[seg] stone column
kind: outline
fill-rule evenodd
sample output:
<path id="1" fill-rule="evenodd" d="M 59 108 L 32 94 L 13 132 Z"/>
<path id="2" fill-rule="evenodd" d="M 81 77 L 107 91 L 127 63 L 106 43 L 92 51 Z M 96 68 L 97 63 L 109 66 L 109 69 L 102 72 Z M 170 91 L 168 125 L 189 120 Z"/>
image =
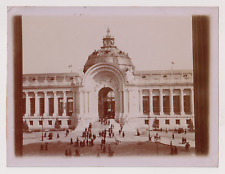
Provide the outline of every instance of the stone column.
<path id="1" fill-rule="evenodd" d="M 76 112 L 76 91 L 73 91 L 73 116 L 75 116 Z"/>
<path id="2" fill-rule="evenodd" d="M 48 116 L 49 114 L 49 109 L 48 100 L 47 91 L 44 91 L 44 101 L 45 105 L 44 112 L 44 116 Z"/>
<path id="3" fill-rule="evenodd" d="M 81 91 L 79 92 L 80 98 L 80 114 L 83 114 L 84 112 L 84 98 L 83 93 L 84 95 L 83 91 Z"/>
<path id="4" fill-rule="evenodd" d="M 184 110 L 184 97 L 183 93 L 184 89 L 182 87 L 180 90 L 180 107 L 181 115 L 185 115 Z"/>
<path id="5" fill-rule="evenodd" d="M 143 115 L 143 101 L 142 94 L 142 90 L 139 90 L 139 104 L 140 108 L 139 106 L 140 110 L 139 110 L 141 115 Z"/>
<path id="6" fill-rule="evenodd" d="M 57 91 L 53 91 L 54 95 L 54 112 L 53 116 L 58 116 L 58 102 Z"/>
<path id="7" fill-rule="evenodd" d="M 163 115 L 164 114 L 163 109 L 163 89 L 159 89 L 160 91 L 160 115 Z"/>
<path id="8" fill-rule="evenodd" d="M 127 114 L 128 112 L 128 104 L 127 95 L 127 91 L 125 90 L 123 91 L 124 95 L 124 114 Z"/>
<path id="9" fill-rule="evenodd" d="M 35 94 L 35 112 L 34 116 L 39 116 L 40 115 L 39 112 L 39 107 L 40 109 L 39 104 L 38 92 L 34 92 Z"/>
<path id="10" fill-rule="evenodd" d="M 190 102 L 191 110 L 191 114 L 194 115 L 194 90 L 195 89 L 191 88 L 191 102 L 190 100 L 191 104 Z"/>
<path id="11" fill-rule="evenodd" d="M 88 112 L 88 106 L 89 108 L 88 103 L 88 92 L 86 91 L 84 91 L 84 114 L 87 114 Z"/>
<path id="12" fill-rule="evenodd" d="M 63 91 L 63 116 L 66 116 L 68 114 L 66 113 L 67 107 L 67 100 L 66 91 Z"/>
<path id="13" fill-rule="evenodd" d="M 90 113 L 90 91 L 87 91 L 87 113 Z"/>
<path id="14" fill-rule="evenodd" d="M 153 91 L 151 88 L 149 91 L 149 101 L 150 107 L 149 105 L 150 112 L 150 116 L 153 116 Z"/>
<path id="15" fill-rule="evenodd" d="M 93 92 L 92 100 L 93 108 L 92 108 L 94 112 L 97 116 L 99 116 L 98 113 L 98 103 L 99 105 L 98 101 L 99 103 L 98 98 L 98 94 L 96 88 Z"/>
<path id="16" fill-rule="evenodd" d="M 174 111 L 173 100 L 173 89 L 170 89 L 170 115 L 174 115 Z"/>
<path id="17" fill-rule="evenodd" d="M 26 112 L 25 116 L 30 116 L 30 98 L 28 94 L 28 91 L 25 91 L 26 97 Z"/>
<path id="18" fill-rule="evenodd" d="M 127 111 L 129 115 L 131 109 L 130 106 L 131 106 L 130 103 L 130 92 L 127 88 Z"/>
<path id="19" fill-rule="evenodd" d="M 118 90 L 119 94 L 120 106 L 119 104 L 120 110 L 120 114 L 124 113 L 123 112 L 123 91 L 122 90 Z"/>

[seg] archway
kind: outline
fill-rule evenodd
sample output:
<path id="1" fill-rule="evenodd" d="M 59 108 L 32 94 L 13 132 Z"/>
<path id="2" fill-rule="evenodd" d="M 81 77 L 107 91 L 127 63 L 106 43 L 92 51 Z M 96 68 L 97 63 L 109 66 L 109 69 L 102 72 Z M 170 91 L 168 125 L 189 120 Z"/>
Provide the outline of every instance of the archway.
<path id="1" fill-rule="evenodd" d="M 98 96 L 98 113 L 100 118 L 109 119 L 114 119 L 115 117 L 115 94 L 113 90 L 111 88 L 107 87 L 104 87 L 99 91 Z"/>

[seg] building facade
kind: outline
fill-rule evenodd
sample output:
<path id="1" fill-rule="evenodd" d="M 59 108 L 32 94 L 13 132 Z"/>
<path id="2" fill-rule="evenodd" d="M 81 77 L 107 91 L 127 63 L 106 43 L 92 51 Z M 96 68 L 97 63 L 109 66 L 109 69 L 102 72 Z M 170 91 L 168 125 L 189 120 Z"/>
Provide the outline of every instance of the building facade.
<path id="1" fill-rule="evenodd" d="M 107 34 L 103 39 L 103 46 L 98 50 L 93 52 L 89 57 L 83 69 L 84 74 L 72 73 L 34 74 L 23 74 L 23 119 L 27 124 L 30 129 L 53 129 L 57 123 L 62 128 L 80 129 L 86 126 L 91 122 L 97 121 L 101 118 L 112 119 L 119 124 L 130 129 L 145 128 L 147 119 L 151 130 L 152 128 L 167 129 L 188 128 L 189 123 L 194 121 L 193 70 L 187 70 L 146 71 L 136 71 L 131 59 L 128 54 L 118 49 L 115 45 L 115 39 L 110 34 L 109 28 Z"/>

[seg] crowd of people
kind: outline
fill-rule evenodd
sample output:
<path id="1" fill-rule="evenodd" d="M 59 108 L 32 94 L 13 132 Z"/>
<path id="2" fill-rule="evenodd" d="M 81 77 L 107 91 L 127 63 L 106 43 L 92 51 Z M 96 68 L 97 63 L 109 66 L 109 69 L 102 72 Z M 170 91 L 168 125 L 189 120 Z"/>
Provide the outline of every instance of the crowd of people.
<path id="1" fill-rule="evenodd" d="M 114 152 L 114 151 L 111 144 L 110 143 L 109 139 L 114 138 L 115 138 L 115 142 L 118 146 L 117 139 L 119 137 L 115 137 L 115 132 L 114 125 L 110 123 L 110 120 L 104 119 L 100 119 L 99 122 L 103 125 L 108 127 L 100 130 L 99 129 L 98 136 L 100 139 L 100 146 L 99 151 L 96 152 L 99 157 L 102 152 L 103 154 L 108 153 L 109 156 L 113 156 Z M 74 137 L 70 137 L 70 139 L 69 144 L 76 148 L 75 149 L 75 156 L 80 156 L 80 151 L 82 147 L 89 146 L 91 147 L 94 146 L 96 138 L 97 138 L 96 134 L 92 131 L 92 123 L 89 123 L 89 126 L 85 128 L 83 132 L 82 131 L 81 136 Z M 173 145 L 172 141 L 175 140 L 175 134 L 178 132 L 174 131 L 172 134 L 172 140 L 170 143 L 170 154 L 173 155 L 178 154 L 178 151 L 177 146 Z M 182 144 L 184 144 L 184 149 L 188 152 L 190 148 L 190 144 L 189 143 L 185 137 L 182 137 L 181 145 Z M 41 151 L 48 150 L 48 143 L 46 142 L 41 144 L 40 149 Z M 71 148 L 66 148 L 65 151 L 65 156 L 68 157 L 72 156 L 72 153 Z M 45 131 L 44 137 L 48 137 L 48 141 L 53 139 L 53 134 L 52 132 L 46 133 Z M 119 136 L 124 137 L 125 137 L 125 133 L 122 126 L 118 131 Z M 160 141 L 160 137 L 157 132 L 154 138 L 156 142 L 156 140 Z M 71 133 L 70 132 L 68 128 L 66 131 L 65 129 L 65 137 L 69 137 L 67 136 Z M 141 134 L 137 128 L 137 136 L 140 136 Z M 58 135 L 55 137 L 59 138 L 59 133 L 55 134 Z M 186 134 L 186 130 L 182 133 Z M 167 129 L 166 132 L 167 134 Z"/>

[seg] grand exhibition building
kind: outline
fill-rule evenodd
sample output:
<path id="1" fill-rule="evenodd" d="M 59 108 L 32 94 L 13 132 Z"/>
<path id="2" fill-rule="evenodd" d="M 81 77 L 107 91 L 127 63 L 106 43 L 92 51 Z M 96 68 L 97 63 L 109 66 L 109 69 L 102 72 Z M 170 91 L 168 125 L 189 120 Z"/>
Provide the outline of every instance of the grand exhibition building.
<path id="1" fill-rule="evenodd" d="M 90 54 L 83 68 L 83 74 L 79 73 L 62 73 L 40 74 L 23 74 L 23 104 L 22 108 L 23 119 L 27 124 L 30 130 L 36 130 L 44 128 L 45 130 L 52 129 L 56 126 L 56 122 L 62 129 L 66 128 L 76 129 L 85 127 L 90 123 L 96 122 L 102 119 L 111 119 L 117 124 L 132 129 L 142 128 L 146 127 L 164 129 L 176 129 L 180 128 L 187 129 L 190 122 L 194 123 L 194 111 L 193 70 L 136 71 L 131 59 L 128 54 L 122 51 L 115 46 L 115 38 L 110 35 L 110 31 L 108 28 L 107 34 L 103 39 L 103 44 L 101 48 Z"/>

